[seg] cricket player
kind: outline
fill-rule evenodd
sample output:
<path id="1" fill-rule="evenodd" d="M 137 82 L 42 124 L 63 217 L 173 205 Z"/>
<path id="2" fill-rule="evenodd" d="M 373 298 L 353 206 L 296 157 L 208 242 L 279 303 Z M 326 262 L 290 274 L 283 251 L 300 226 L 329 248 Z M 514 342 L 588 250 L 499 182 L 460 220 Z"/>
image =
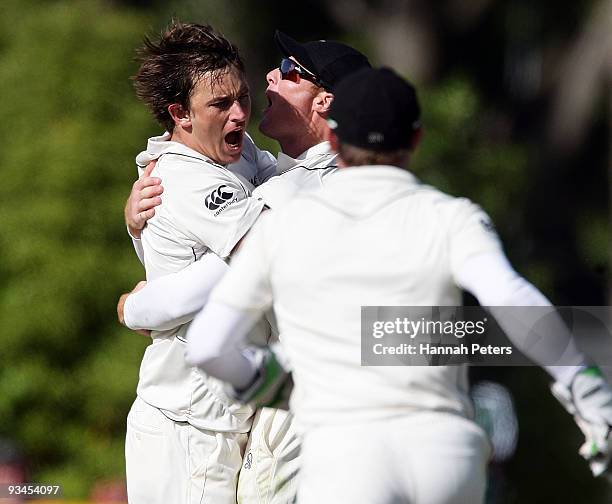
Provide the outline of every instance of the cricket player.
<path id="1" fill-rule="evenodd" d="M 149 139 L 146 150 L 136 157 L 141 174 L 147 164 L 157 161 L 152 175 L 163 178 L 165 183 L 164 204 L 141 233 L 142 256 L 148 280 L 179 271 L 206 254 L 226 259 L 266 205 L 265 197 L 252 195 L 253 184 L 270 176 L 276 164 L 257 149 L 246 135 L 251 105 L 243 64 L 236 47 L 209 26 L 174 23 L 156 40 L 146 39 L 140 53 L 141 65 L 134 80 L 137 93 L 167 132 L 162 136 Z M 141 366 L 136 398 L 128 417 L 126 439 L 126 460 L 128 495 L 131 503 L 185 503 L 196 502 L 235 503 L 237 478 L 254 409 L 227 396 L 221 383 L 189 365 L 184 358 L 186 325 L 177 325 L 152 332 L 152 344 L 146 349 Z M 255 336 L 266 342 L 270 328 L 264 322 Z"/>
<path id="2" fill-rule="evenodd" d="M 261 216 L 206 305 L 188 330 L 188 360 L 241 390 L 251 385 L 244 380 L 246 369 L 251 373 L 251 383 L 265 383 L 270 360 L 264 359 L 259 367 L 244 357 L 244 332 L 270 305 L 274 307 L 283 346 L 291 363 L 295 386 L 290 405 L 303 436 L 298 501 L 302 504 L 368 503 L 468 504 L 483 502 L 489 445 L 483 431 L 472 421 L 464 366 L 410 367 L 361 367 L 360 306 L 425 306 L 460 305 L 460 287 L 472 292 L 484 306 L 524 306 L 549 304 L 544 296 L 511 268 L 488 216 L 469 200 L 452 197 L 422 184 L 404 168 L 420 138 L 419 107 L 413 87 L 389 69 L 365 69 L 348 76 L 335 89 L 330 114 L 332 148 L 338 153 L 339 170 L 319 192 L 303 193 L 281 209 Z M 590 461 L 609 452 L 608 437 L 612 423 L 612 391 L 596 368 L 590 368 L 567 334 L 558 334 L 574 366 L 547 367 L 590 442 Z M 527 348 L 523 333 L 508 334 L 519 347 Z M 228 358 L 233 367 L 219 365 Z"/>
<path id="3" fill-rule="evenodd" d="M 336 170 L 335 157 L 325 139 L 328 128 L 326 119 L 333 96 L 330 90 L 341 78 L 360 68 L 369 66 L 367 58 L 357 51 L 343 44 L 331 41 L 318 41 L 301 44 L 281 32 L 276 32 L 275 39 L 284 56 L 279 67 L 267 74 L 268 88 L 266 92 L 269 102 L 260 126 L 262 132 L 279 141 L 283 150 L 278 159 L 277 176 L 258 188 L 259 194 L 274 208 L 279 199 L 274 188 L 278 179 L 285 181 L 285 186 L 303 189 L 319 189 L 326 177 Z M 295 498 L 295 478 L 298 468 L 299 441 L 291 428 L 291 417 L 286 410 L 268 408 L 258 412 L 250 438 L 238 488 L 238 502 L 292 502 Z M 204 305 L 207 292 L 218 280 L 227 266 L 216 256 L 209 254 L 178 272 L 154 280 L 141 291 L 130 296 L 123 296 L 118 308 L 129 328 L 140 329 L 167 330 L 190 320 Z M 158 186 L 146 186 L 152 178 L 144 178 L 136 183 L 126 206 L 126 219 L 132 235 L 137 235 L 144 222 L 153 214 L 145 205 L 159 203 Z"/>

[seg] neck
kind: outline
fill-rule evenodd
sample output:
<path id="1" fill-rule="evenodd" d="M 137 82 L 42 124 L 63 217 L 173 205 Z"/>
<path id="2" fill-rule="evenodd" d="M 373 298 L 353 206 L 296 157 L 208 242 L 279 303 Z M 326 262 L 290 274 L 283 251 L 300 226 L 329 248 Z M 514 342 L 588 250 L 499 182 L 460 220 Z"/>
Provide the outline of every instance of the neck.
<path id="1" fill-rule="evenodd" d="M 299 156 L 307 150 L 320 142 L 320 140 L 315 138 L 310 139 L 300 138 L 299 139 L 279 140 L 282 152 L 287 155 L 293 158 L 297 158 Z"/>
<path id="2" fill-rule="evenodd" d="M 283 153 L 291 157 L 295 158 L 297 157 L 308 149 L 326 140 L 327 136 L 326 133 L 329 129 L 325 120 L 317 115 L 308 125 L 306 129 L 301 135 L 293 135 L 287 138 L 277 138 Z"/>
<path id="3" fill-rule="evenodd" d="M 175 128 L 171 135 L 169 140 L 175 142 L 180 143 L 210 159 L 214 162 L 220 164 L 224 164 L 214 159 L 205 152 L 195 141 L 192 135 L 179 128 Z"/>
<path id="4" fill-rule="evenodd" d="M 178 128 L 175 128 L 171 134 L 170 141 L 180 143 L 188 147 L 197 152 L 199 152 L 196 145 L 193 145 L 192 139 L 190 135 L 185 134 L 185 132 Z"/>

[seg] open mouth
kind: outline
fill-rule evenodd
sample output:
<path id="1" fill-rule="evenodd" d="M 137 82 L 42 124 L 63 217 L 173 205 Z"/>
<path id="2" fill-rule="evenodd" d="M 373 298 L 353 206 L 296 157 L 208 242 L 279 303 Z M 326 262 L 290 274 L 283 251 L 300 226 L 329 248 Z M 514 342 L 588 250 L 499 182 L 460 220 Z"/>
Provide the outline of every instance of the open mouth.
<path id="1" fill-rule="evenodd" d="M 241 128 L 232 131 L 226 134 L 224 138 L 227 145 L 231 150 L 237 150 L 241 148 L 244 134 L 244 130 Z"/>

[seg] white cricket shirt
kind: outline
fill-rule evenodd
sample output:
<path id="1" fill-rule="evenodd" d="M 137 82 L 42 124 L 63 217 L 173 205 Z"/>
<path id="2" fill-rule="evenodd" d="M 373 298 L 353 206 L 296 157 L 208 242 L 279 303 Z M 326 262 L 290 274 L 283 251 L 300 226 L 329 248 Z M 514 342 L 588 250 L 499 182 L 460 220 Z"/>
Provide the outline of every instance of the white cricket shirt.
<path id="1" fill-rule="evenodd" d="M 307 428 L 316 425 L 389 418 L 418 410 L 450 411 L 467 417 L 471 414 L 465 367 L 361 367 L 360 306 L 413 306 L 460 305 L 461 299 L 455 275 L 465 260 L 476 254 L 500 250 L 501 246 L 486 214 L 467 199 L 451 197 L 432 187 L 422 185 L 409 171 L 387 166 L 365 166 L 339 169 L 319 191 L 302 194 L 286 207 L 262 216 L 233 260 L 231 267 L 211 296 L 211 300 L 245 310 L 262 311 L 273 301 L 282 342 L 293 368 L 295 387 L 291 405 L 301 426 Z"/>
<path id="2" fill-rule="evenodd" d="M 274 163 L 264 164 L 263 169 L 258 171 L 258 154 L 250 138 L 246 138 L 241 162 L 227 167 L 218 164 L 180 143 L 169 141 L 169 134 L 149 139 L 146 151 L 139 154 L 136 159 L 140 171 L 152 160 L 156 159 L 157 163 L 152 175 L 162 178 L 164 187 L 161 204 L 142 232 L 142 242 L 147 280 L 181 270 L 206 253 L 214 253 L 223 258 L 228 256 L 234 247 L 256 220 L 264 205 L 263 200 L 250 197 L 254 182 L 259 182 L 273 174 Z M 187 365 L 184 359 L 187 324 L 168 331 L 152 331 L 153 343 L 146 349 L 141 366 L 137 393 L 145 402 L 162 410 L 168 417 L 178 421 L 186 421 L 198 427 L 218 431 L 248 432 L 253 409 L 230 400 L 226 395 L 220 382 Z M 259 324 L 255 331 L 265 331 L 267 324 Z M 255 340 L 265 339 L 267 335 L 256 335 Z"/>
<path id="3" fill-rule="evenodd" d="M 125 306 L 125 319 L 127 327 L 136 328 L 158 329 L 168 327 L 176 320 L 188 316 L 192 316 L 195 310 L 203 307 L 213 286 L 208 276 L 209 268 L 199 267 L 201 263 L 195 263 L 179 275 L 165 276 L 163 280 L 150 282 L 142 290 L 129 296 Z M 277 173 L 275 161 L 272 170 L 279 175 L 256 188 L 253 193 L 261 196 L 272 209 L 278 208 L 274 199 L 284 204 L 292 197 L 290 185 L 294 186 L 294 191 L 320 189 L 323 180 L 328 180 L 328 176 L 337 170 L 336 159 L 337 155 L 331 151 L 328 142 L 323 142 L 312 147 L 295 159 L 279 153 L 279 169 Z M 270 198 L 268 187 L 276 185 L 276 182 L 282 182 L 281 195 L 275 194 Z M 267 166 L 265 157 L 263 161 L 259 160 L 257 164 Z M 260 151 L 260 157 L 267 153 Z M 255 155 L 247 159 L 257 159 Z M 269 169 L 265 168 L 265 172 L 270 173 Z"/>
<path id="4" fill-rule="evenodd" d="M 337 171 L 337 163 L 336 165 L 337 154 L 332 152 L 329 142 L 325 141 L 311 147 L 299 156 L 297 158 L 293 158 L 281 152 L 278 154 L 277 161 L 276 174 L 294 183 L 302 190 L 309 190 L 318 189 L 322 187 L 327 177 Z"/>

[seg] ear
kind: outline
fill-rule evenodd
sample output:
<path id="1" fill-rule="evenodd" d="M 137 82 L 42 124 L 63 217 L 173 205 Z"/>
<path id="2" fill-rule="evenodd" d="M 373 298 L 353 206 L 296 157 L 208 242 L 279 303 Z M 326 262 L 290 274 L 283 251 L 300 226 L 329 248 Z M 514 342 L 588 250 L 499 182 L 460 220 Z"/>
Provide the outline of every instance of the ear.
<path id="1" fill-rule="evenodd" d="M 422 138 L 423 132 L 421 127 L 418 127 L 413 133 L 411 141 L 410 150 L 412 152 L 414 152 L 420 143 L 420 142 Z"/>
<path id="2" fill-rule="evenodd" d="M 320 92 L 313 98 L 312 109 L 322 115 L 328 114 L 333 98 L 333 94 L 324 90 Z"/>
<path id="3" fill-rule="evenodd" d="M 168 106 L 168 111 L 174 122 L 175 126 L 179 126 L 185 128 L 191 127 L 191 117 L 188 109 L 177 103 L 174 103 Z"/>

